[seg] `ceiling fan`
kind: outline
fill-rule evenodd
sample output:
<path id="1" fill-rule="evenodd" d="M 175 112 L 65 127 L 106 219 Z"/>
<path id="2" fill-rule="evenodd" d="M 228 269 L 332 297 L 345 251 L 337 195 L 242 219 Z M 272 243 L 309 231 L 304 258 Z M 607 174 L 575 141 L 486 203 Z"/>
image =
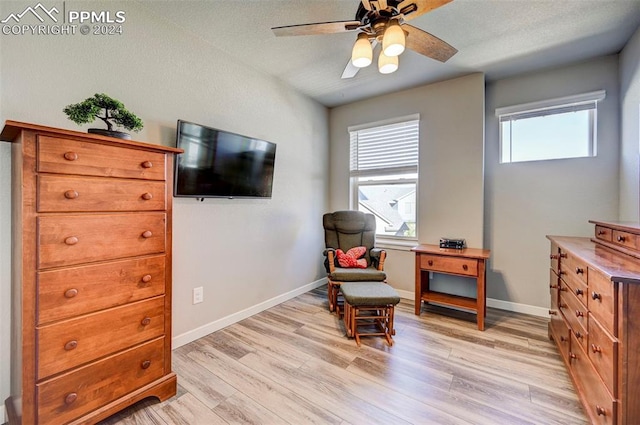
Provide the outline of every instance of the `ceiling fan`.
<path id="1" fill-rule="evenodd" d="M 396 71 L 398 67 L 398 56 L 407 48 L 438 61 L 445 62 L 458 52 L 455 48 L 431 34 L 407 23 L 406 22 L 452 1 L 453 0 L 361 0 L 354 20 L 315 23 L 275 27 L 271 29 L 276 36 L 291 36 L 325 34 L 358 31 L 357 39 L 352 50 L 352 57 L 342 75 L 343 79 L 354 77 L 360 69 L 372 63 L 373 51 L 379 43 L 383 45 L 378 59 L 379 72 L 386 74 Z"/>

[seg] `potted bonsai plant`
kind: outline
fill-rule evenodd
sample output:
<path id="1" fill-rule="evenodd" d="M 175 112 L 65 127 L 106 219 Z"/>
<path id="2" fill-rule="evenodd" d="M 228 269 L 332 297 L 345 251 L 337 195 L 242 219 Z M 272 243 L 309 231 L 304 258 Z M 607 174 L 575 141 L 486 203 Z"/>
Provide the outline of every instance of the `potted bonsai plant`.
<path id="1" fill-rule="evenodd" d="M 69 119 L 79 125 L 92 122 L 96 119 L 100 119 L 106 123 L 108 129 L 92 128 L 88 129 L 89 133 L 98 134 L 125 139 L 132 139 L 128 133 L 114 130 L 114 126 L 137 132 L 143 128 L 143 123 L 141 119 L 126 109 L 123 103 L 102 93 L 103 94 L 97 94 L 79 103 L 66 106 L 63 111 L 67 115 Z"/>

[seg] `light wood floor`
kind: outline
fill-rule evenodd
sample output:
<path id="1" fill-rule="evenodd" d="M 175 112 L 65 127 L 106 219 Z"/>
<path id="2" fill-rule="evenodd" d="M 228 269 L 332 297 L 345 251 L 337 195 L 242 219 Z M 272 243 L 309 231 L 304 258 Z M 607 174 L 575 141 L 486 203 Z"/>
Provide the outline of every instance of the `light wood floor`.
<path id="1" fill-rule="evenodd" d="M 197 425 L 222 424 L 491 424 L 588 424 L 573 387 L 556 349 L 547 337 L 547 319 L 489 309 L 484 333 L 477 330 L 473 315 L 427 306 L 420 317 L 414 315 L 412 302 L 404 300 L 397 307 L 395 344 L 390 349 L 381 337 L 366 337 L 359 349 L 353 340 L 344 337 L 344 324 L 327 311 L 326 290 L 316 289 L 173 351 L 173 369 L 178 375 L 178 395 L 163 403 L 148 399 L 104 421 L 102 425 L 123 424 Z"/>

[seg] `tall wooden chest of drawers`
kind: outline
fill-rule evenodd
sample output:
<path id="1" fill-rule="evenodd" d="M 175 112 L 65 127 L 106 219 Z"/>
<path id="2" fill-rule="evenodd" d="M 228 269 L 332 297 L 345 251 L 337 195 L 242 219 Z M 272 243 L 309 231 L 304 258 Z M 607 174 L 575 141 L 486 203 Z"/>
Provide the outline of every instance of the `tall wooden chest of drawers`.
<path id="1" fill-rule="evenodd" d="M 593 424 L 619 424 L 632 425 L 640 423 L 640 229 L 638 225 L 599 222 L 591 221 L 596 224 L 594 238 L 547 236 L 551 243 L 550 292 L 551 300 L 549 335 L 556 343 L 574 383 L 585 410 Z"/>
<path id="2" fill-rule="evenodd" d="M 176 376 L 171 370 L 171 254 L 173 155 L 178 149 L 22 123 L 7 121 L 0 138 L 12 142 L 12 225 L 13 231 L 11 396 L 5 403 L 11 425 L 76 424 L 94 423 L 150 395 L 164 400 L 176 394 Z"/>

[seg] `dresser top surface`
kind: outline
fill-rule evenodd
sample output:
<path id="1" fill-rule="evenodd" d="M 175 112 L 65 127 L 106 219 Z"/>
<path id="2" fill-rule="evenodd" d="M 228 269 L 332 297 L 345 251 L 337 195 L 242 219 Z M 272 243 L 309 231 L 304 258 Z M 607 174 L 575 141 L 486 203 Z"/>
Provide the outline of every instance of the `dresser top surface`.
<path id="1" fill-rule="evenodd" d="M 490 256 L 490 250 L 474 248 L 454 249 L 440 248 L 439 245 L 425 244 L 421 244 L 411 249 L 413 251 L 420 254 L 431 254 L 455 257 L 460 257 L 482 259 L 488 259 Z"/>
<path id="2" fill-rule="evenodd" d="M 130 140 L 120 139 L 75 131 L 44 126 L 40 125 L 7 120 L 0 134 L 0 141 L 14 142 L 18 136 L 23 131 L 32 131 L 45 134 L 56 137 L 75 138 L 81 138 L 84 140 L 91 140 L 97 143 L 151 150 L 173 153 L 183 153 L 182 149 L 144 142 Z"/>
<path id="3" fill-rule="evenodd" d="M 631 283 L 640 283 L 640 260 L 631 256 L 611 250 L 593 242 L 588 237 L 546 236 L 550 241 L 558 245 L 559 247 L 571 252 L 590 266 L 597 269 L 608 277 L 613 281 Z"/>

